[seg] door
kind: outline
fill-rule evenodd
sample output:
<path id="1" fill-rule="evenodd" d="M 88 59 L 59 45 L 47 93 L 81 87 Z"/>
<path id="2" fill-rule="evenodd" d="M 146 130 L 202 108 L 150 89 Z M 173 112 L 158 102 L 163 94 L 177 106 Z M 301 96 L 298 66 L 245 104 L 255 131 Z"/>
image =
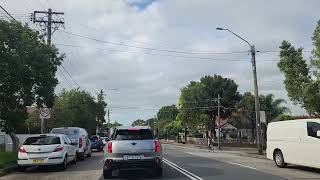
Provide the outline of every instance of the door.
<path id="1" fill-rule="evenodd" d="M 68 161 L 72 161 L 74 159 L 73 155 L 74 157 L 74 154 L 72 150 L 71 143 L 70 139 L 65 136 L 63 136 L 64 146 L 66 149 L 68 156 Z"/>
<path id="2" fill-rule="evenodd" d="M 306 136 L 304 136 L 303 141 L 302 148 L 302 152 L 299 153 L 303 162 L 304 163 L 300 165 L 303 165 L 313 167 L 320 168 L 320 158 L 319 160 L 318 155 L 320 148 L 320 137 L 317 136 L 317 131 L 320 131 L 320 123 L 316 122 L 308 121 L 307 123 Z"/>

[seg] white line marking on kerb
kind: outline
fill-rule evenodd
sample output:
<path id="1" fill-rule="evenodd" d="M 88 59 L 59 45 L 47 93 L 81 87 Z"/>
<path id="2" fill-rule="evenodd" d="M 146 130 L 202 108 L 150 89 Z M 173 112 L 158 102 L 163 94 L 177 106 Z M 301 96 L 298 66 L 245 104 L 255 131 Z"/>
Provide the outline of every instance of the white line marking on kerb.
<path id="1" fill-rule="evenodd" d="M 228 161 L 226 162 L 233 165 L 235 165 L 247 168 L 255 170 L 258 170 L 256 168 L 249 166 L 245 165 L 232 162 Z"/>
<path id="2" fill-rule="evenodd" d="M 172 162 L 164 158 L 163 157 L 163 162 L 165 163 L 176 170 L 188 177 L 192 180 L 203 180 L 202 178 L 186 170 Z"/>

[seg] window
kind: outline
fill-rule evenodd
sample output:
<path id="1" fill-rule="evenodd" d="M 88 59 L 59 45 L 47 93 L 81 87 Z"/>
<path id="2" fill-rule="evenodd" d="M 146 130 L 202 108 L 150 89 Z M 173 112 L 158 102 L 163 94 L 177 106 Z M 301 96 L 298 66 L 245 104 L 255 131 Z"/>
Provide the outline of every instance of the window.
<path id="1" fill-rule="evenodd" d="M 37 137 L 31 137 L 27 138 L 25 142 L 24 141 L 24 145 L 46 145 L 61 144 L 60 137 L 54 136 L 41 136 Z"/>
<path id="2" fill-rule="evenodd" d="M 79 130 L 77 129 L 68 129 L 54 128 L 56 129 L 52 129 L 51 133 L 62 134 L 64 134 L 68 136 L 69 138 L 74 139 L 78 138 L 79 134 Z"/>
<path id="3" fill-rule="evenodd" d="M 308 136 L 314 137 L 316 138 L 320 138 L 320 137 L 317 137 L 317 131 L 320 131 L 320 124 L 315 122 L 307 122 L 307 126 Z"/>
<path id="4" fill-rule="evenodd" d="M 153 139 L 153 137 L 152 132 L 148 129 L 136 129 L 132 130 L 128 129 L 126 130 L 117 130 L 115 136 L 114 140 L 144 140 Z"/>
<path id="5" fill-rule="evenodd" d="M 67 137 L 63 136 L 64 144 L 70 144 L 70 142 L 69 142 Z"/>

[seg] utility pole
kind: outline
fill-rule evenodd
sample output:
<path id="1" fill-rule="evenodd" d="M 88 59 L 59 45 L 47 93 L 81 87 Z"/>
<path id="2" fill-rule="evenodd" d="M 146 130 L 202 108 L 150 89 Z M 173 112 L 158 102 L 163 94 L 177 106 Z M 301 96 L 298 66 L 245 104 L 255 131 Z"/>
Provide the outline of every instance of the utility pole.
<path id="1" fill-rule="evenodd" d="M 56 20 L 52 18 L 52 15 L 64 15 L 64 13 L 62 12 L 53 12 L 49 7 L 48 11 L 34 11 L 32 21 L 33 19 L 33 23 L 39 23 L 40 25 L 44 24 L 46 27 L 47 44 L 50 45 L 51 45 L 51 37 L 53 33 L 55 30 L 59 29 L 60 25 L 64 26 L 64 22 L 63 19 L 59 18 L 61 19 Z M 37 14 L 43 14 L 43 16 L 38 17 Z M 53 32 L 52 31 L 53 29 Z"/>
<path id="2" fill-rule="evenodd" d="M 64 13 L 62 12 L 53 12 L 49 7 L 48 11 L 35 11 L 34 10 L 32 19 L 33 23 L 38 23 L 41 25 L 43 25 L 44 24 L 46 28 L 47 44 L 48 45 L 50 46 L 51 44 L 51 37 L 53 33 L 56 30 L 60 27 L 60 25 L 64 26 L 64 21 L 61 19 L 57 20 L 53 20 L 52 15 L 64 15 Z M 47 119 L 42 119 L 41 124 L 41 133 L 46 133 L 47 127 Z M 37 14 L 42 14 L 43 16 L 38 17 Z M 97 133 L 97 129 L 96 127 L 96 131 Z M 51 26 L 54 25 L 54 27 Z M 53 28 L 53 32 L 52 31 Z"/>
<path id="3" fill-rule="evenodd" d="M 218 149 L 221 149 L 221 130 L 220 125 L 221 127 L 220 114 L 220 94 L 218 94 L 218 100 L 217 98 L 218 106 Z"/>
<path id="4" fill-rule="evenodd" d="M 255 104 L 256 122 L 256 138 L 258 150 L 259 154 L 262 154 L 263 149 L 262 148 L 262 141 L 261 132 L 260 115 L 260 109 L 259 98 L 258 89 L 257 78 L 256 65 L 256 61 L 255 57 L 256 53 L 255 47 L 253 44 L 251 47 L 252 65 L 253 72 L 254 86 Z"/>
<path id="5" fill-rule="evenodd" d="M 109 108 L 107 112 L 108 120 L 108 125 L 110 122 L 110 112 Z"/>
<path id="6" fill-rule="evenodd" d="M 256 137 L 257 147 L 259 154 L 262 154 L 262 139 L 260 119 L 260 109 L 259 98 L 258 89 L 257 76 L 256 65 L 256 61 L 255 57 L 256 53 L 255 46 L 250 44 L 248 41 L 237 34 L 230 30 L 225 28 L 217 27 L 216 30 L 220 30 L 227 31 L 231 33 L 243 41 L 247 43 L 250 47 L 250 51 L 252 60 L 251 59 L 253 72 L 254 87 L 255 105 L 256 123 Z"/>

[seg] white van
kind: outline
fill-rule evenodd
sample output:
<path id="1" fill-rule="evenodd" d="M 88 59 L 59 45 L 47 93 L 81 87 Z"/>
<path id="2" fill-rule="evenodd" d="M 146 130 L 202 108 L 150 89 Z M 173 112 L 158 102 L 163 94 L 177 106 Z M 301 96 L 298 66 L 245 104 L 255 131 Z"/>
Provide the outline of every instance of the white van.
<path id="1" fill-rule="evenodd" d="M 68 136 L 71 140 L 73 142 L 77 143 L 77 155 L 78 159 L 84 160 L 87 157 L 91 157 L 92 152 L 91 149 L 91 143 L 89 139 L 87 131 L 85 129 L 78 127 L 62 127 L 58 128 L 53 128 L 51 131 L 51 133 L 58 134 L 64 134 Z"/>
<path id="2" fill-rule="evenodd" d="M 267 158 L 273 160 L 278 167 L 286 167 L 287 163 L 317 168 L 320 168 L 320 158 L 316 157 L 320 149 L 320 119 L 299 119 L 297 120 L 293 120 L 277 122 L 273 122 L 268 124 L 267 135 Z"/>

